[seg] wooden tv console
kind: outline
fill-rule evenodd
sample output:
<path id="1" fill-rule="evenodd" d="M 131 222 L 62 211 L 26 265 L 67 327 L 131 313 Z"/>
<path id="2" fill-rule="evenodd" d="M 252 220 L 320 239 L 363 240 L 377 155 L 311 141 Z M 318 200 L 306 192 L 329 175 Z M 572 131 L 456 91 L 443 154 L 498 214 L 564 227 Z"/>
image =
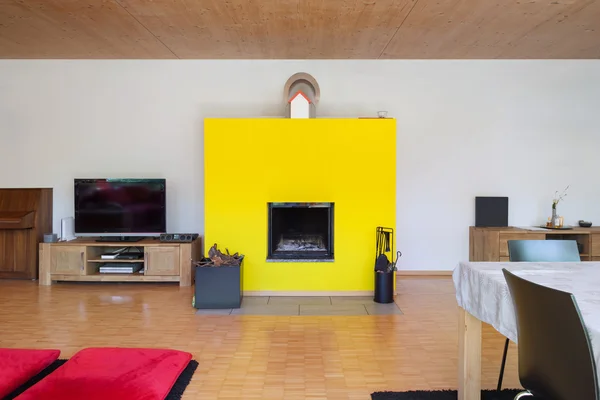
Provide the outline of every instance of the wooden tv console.
<path id="1" fill-rule="evenodd" d="M 507 240 L 540 240 L 563 239 L 575 240 L 579 243 L 581 248 L 580 253 L 581 261 L 600 261 L 600 227 L 595 227 L 585 228 L 575 227 L 569 230 L 560 230 L 546 229 L 509 227 L 501 228 L 491 228 L 475 227 L 471 226 L 469 230 L 469 261 L 492 261 L 496 262 L 503 261 L 509 261 L 508 247 Z"/>
<path id="2" fill-rule="evenodd" d="M 51 285 L 53 281 L 94 281 L 117 282 L 179 282 L 180 286 L 191 286 L 194 279 L 192 261 L 201 259 L 201 238 L 189 243 L 164 243 L 152 238 L 144 239 L 138 242 L 96 242 L 95 239 L 80 238 L 71 241 L 51 243 L 39 243 L 39 284 L 45 286 Z M 121 274 L 99 274 L 100 265 L 110 262 L 128 263 L 141 262 L 145 263 L 143 273 Z M 137 260 L 111 260 L 101 259 L 102 254 L 124 247 L 143 251 L 143 259 Z"/>

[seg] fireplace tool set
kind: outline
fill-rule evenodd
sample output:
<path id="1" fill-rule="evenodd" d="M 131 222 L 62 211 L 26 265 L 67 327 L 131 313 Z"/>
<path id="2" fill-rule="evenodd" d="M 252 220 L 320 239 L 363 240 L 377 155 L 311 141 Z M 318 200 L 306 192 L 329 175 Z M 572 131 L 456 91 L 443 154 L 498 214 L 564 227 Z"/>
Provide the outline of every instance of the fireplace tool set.
<path id="1" fill-rule="evenodd" d="M 392 255 L 389 256 L 393 259 L 388 259 L 386 253 L 393 253 L 394 245 L 394 232 L 393 228 L 377 227 L 376 238 L 376 249 L 375 270 L 382 272 L 392 272 L 396 270 L 396 263 L 399 257 L 403 254 L 398 250 L 395 262 Z"/>
<path id="2" fill-rule="evenodd" d="M 394 275 L 393 273 L 396 269 L 396 264 L 399 258 L 402 255 L 400 251 L 397 251 L 396 259 L 393 258 L 394 244 L 394 232 L 393 228 L 377 227 L 376 232 L 376 246 L 375 269 L 375 282 L 374 301 L 378 303 L 392 303 L 394 291 Z M 387 253 L 391 254 L 389 259 Z"/>

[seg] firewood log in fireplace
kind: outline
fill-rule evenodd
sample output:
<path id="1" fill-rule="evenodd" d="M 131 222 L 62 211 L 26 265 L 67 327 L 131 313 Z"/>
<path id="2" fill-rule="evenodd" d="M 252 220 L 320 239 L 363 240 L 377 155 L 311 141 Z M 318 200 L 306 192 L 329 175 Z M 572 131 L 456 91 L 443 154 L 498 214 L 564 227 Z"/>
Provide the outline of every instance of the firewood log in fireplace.
<path id="1" fill-rule="evenodd" d="M 315 251 L 326 250 L 326 246 L 322 235 L 301 234 L 299 235 L 293 235 L 287 236 L 281 235 L 276 251 Z"/>

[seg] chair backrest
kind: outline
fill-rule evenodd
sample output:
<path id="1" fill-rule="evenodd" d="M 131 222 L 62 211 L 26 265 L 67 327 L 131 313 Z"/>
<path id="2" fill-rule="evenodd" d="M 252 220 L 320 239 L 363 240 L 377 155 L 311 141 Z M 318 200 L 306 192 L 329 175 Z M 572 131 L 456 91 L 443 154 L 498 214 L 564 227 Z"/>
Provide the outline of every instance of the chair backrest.
<path id="1" fill-rule="evenodd" d="M 517 262 L 577 262 L 581 261 L 576 240 L 508 240 L 509 257 L 510 261 Z"/>
<path id="2" fill-rule="evenodd" d="M 560 400 L 586 399 L 599 400 L 596 367 L 589 337 L 580 314 L 575 298 L 572 294 L 533 283 L 517 276 L 503 268 L 504 273 L 514 305 L 518 336 L 518 366 L 521 385 L 538 397 L 545 399 Z"/>

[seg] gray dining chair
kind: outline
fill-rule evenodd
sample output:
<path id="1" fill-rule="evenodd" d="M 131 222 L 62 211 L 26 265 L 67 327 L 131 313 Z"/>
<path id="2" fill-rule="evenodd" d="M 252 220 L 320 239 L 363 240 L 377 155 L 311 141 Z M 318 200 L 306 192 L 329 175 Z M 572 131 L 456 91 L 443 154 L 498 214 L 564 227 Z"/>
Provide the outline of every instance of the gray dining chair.
<path id="1" fill-rule="evenodd" d="M 576 240 L 508 240 L 508 246 L 509 258 L 511 262 L 577 262 L 581 261 Z M 506 338 L 497 387 L 497 391 L 501 390 L 507 355 L 510 340 Z"/>
<path id="2" fill-rule="evenodd" d="M 571 400 L 578 399 L 599 400 L 597 371 L 590 339 L 582 318 L 575 298 L 573 294 L 534 283 L 503 269 L 503 273 L 507 283 L 514 307 L 517 329 L 519 380 L 525 391 L 518 394 L 515 399 L 527 396 L 533 396 L 537 399 L 562 400 Z"/>
<path id="3" fill-rule="evenodd" d="M 576 240 L 508 240 L 509 258 L 511 262 L 580 262 L 580 257 Z"/>

